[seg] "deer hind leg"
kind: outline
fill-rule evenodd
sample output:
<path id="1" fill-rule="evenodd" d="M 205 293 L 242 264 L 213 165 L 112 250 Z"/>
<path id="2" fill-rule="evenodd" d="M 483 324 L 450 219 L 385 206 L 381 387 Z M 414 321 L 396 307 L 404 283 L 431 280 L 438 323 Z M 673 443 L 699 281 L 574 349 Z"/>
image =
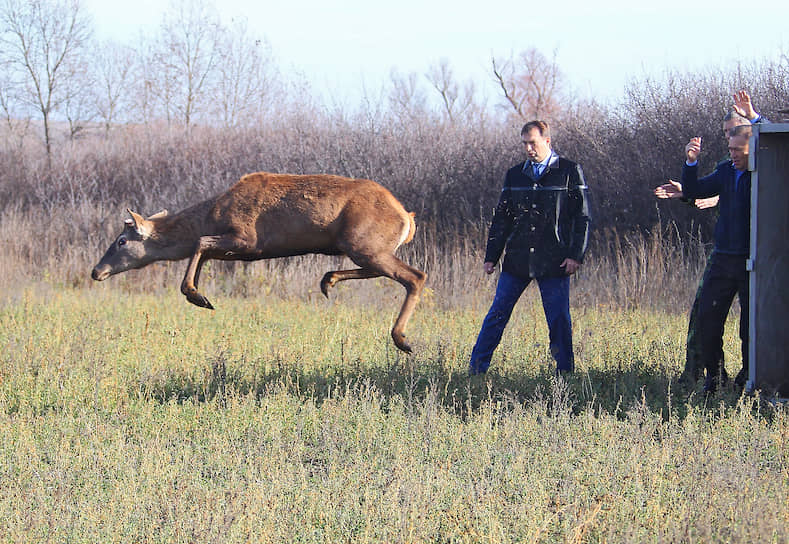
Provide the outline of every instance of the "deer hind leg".
<path id="1" fill-rule="evenodd" d="M 214 309 L 209 300 L 199 291 L 197 286 L 201 270 L 205 261 L 214 258 L 229 260 L 239 259 L 252 252 L 250 245 L 235 235 L 225 235 L 221 236 L 206 236 L 199 239 L 194 253 L 190 259 L 181 286 L 181 291 L 186 297 L 188 301 L 200 307 Z"/>
<path id="2" fill-rule="evenodd" d="M 365 279 L 383 276 L 381 272 L 366 268 L 357 268 L 359 269 L 333 271 L 327 272 L 323 277 L 320 283 L 322 293 L 328 298 L 328 290 L 338 282 L 353 279 Z"/>
<path id="3" fill-rule="evenodd" d="M 366 271 L 366 275 L 357 277 L 375 277 L 383 275 L 393 279 L 405 287 L 406 291 L 406 297 L 402 306 L 391 333 L 395 345 L 404 352 L 411 353 L 412 349 L 405 339 L 405 329 L 418 301 L 427 277 L 424 272 L 408 265 L 392 254 L 363 258 L 357 257 L 352 259 L 363 267 L 359 270 Z M 353 276 L 342 279 L 351 279 L 358 276 Z"/>

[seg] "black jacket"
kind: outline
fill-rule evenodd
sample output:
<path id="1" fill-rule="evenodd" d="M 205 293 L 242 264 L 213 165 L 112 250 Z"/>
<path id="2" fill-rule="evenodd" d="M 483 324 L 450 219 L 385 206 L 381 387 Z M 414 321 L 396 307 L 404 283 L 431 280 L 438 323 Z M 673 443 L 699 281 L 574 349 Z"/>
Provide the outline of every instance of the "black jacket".
<path id="1" fill-rule="evenodd" d="M 496 263 L 507 247 L 502 269 L 520 278 L 559 277 L 566 275 L 565 270 L 559 266 L 567 257 L 582 263 L 587 246 L 590 221 L 588 190 L 580 165 L 561 157 L 549 167 L 537 181 L 523 171 L 524 162 L 508 170 L 498 205 L 495 210 L 489 233 L 485 261 Z"/>

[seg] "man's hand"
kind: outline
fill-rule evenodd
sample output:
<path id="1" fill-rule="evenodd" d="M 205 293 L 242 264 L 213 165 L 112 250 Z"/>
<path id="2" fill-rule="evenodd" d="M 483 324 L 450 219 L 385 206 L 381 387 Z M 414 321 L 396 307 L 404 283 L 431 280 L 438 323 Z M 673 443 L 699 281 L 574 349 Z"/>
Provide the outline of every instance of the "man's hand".
<path id="1" fill-rule="evenodd" d="M 579 262 L 569 258 L 567 258 L 561 263 L 560 267 L 565 268 L 566 275 L 571 275 L 575 273 L 579 269 L 581 265 Z"/>
<path id="2" fill-rule="evenodd" d="M 740 90 L 733 95 L 734 101 L 733 108 L 735 112 L 741 115 L 750 121 L 756 119 L 759 115 L 755 110 L 752 104 L 749 94 L 744 90 Z"/>
<path id="3" fill-rule="evenodd" d="M 483 266 L 486 274 L 491 274 L 494 272 L 495 268 L 495 264 L 491 262 L 485 262 Z"/>
<path id="4" fill-rule="evenodd" d="M 705 209 L 712 208 L 718 205 L 719 196 L 713 196 L 713 197 L 702 199 L 696 199 L 694 203 L 698 209 Z"/>
<path id="5" fill-rule="evenodd" d="M 688 163 L 693 163 L 697 161 L 699 156 L 701 152 L 701 137 L 695 137 L 690 140 L 685 149 L 686 157 Z"/>
<path id="6" fill-rule="evenodd" d="M 654 189 L 654 194 L 657 198 L 664 199 L 671 199 L 683 197 L 682 185 L 675 181 L 669 179 L 668 182 L 659 186 Z"/>

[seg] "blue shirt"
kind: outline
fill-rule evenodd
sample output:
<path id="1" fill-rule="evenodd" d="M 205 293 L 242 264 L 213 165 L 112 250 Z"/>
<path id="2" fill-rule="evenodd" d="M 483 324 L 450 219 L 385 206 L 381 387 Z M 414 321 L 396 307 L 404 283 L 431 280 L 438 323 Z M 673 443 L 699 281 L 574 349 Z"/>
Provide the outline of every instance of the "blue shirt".
<path id="1" fill-rule="evenodd" d="M 523 170 L 528 176 L 535 180 L 542 176 L 547 168 L 549 166 L 557 162 L 559 157 L 551 150 L 545 159 L 539 163 L 535 163 L 531 161 L 527 161 L 524 165 Z M 538 165 L 538 169 L 539 175 L 535 176 L 534 173 L 534 168 L 535 164 Z"/>

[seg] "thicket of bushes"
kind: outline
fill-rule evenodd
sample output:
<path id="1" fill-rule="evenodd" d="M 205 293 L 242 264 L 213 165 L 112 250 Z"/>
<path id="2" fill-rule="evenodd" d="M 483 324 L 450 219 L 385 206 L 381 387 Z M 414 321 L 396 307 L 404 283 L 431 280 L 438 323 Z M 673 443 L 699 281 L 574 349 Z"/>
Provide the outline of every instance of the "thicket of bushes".
<path id="1" fill-rule="evenodd" d="M 75 139 L 62 139 L 48 162 L 39 143 L 7 136 L 0 151 L 0 242 L 6 255 L 38 267 L 54 262 L 68 262 L 84 271 L 116 233 L 126 206 L 148 215 L 164 208 L 175 211 L 224 190 L 244 173 L 261 170 L 295 173 L 329 173 L 374 179 L 390 189 L 417 217 L 423 243 L 448 248 L 472 239 L 481 243 L 507 167 L 523 159 L 518 126 L 501 120 L 504 116 L 478 109 L 454 120 L 419 106 L 411 109 L 369 106 L 350 112 L 284 102 L 275 114 L 263 116 L 254 128 L 222 129 L 195 125 L 187 132 L 170 125 L 117 126 L 108 132 L 98 128 Z M 618 104 L 573 103 L 553 122 L 555 149 L 581 163 L 592 191 L 597 252 L 604 253 L 613 233 L 647 233 L 659 225 L 672 227 L 681 242 L 688 234 L 708 240 L 715 212 L 701 212 L 675 202 L 657 202 L 650 191 L 669 176 L 679 177 L 684 145 L 691 136 L 702 136 L 706 150 L 701 167 L 708 170 L 726 153 L 720 122 L 730 106 L 733 90 L 748 88 L 758 109 L 769 118 L 780 120 L 779 110 L 789 105 L 789 65 L 779 62 L 721 72 L 666 74 L 662 80 L 633 81 Z"/>

